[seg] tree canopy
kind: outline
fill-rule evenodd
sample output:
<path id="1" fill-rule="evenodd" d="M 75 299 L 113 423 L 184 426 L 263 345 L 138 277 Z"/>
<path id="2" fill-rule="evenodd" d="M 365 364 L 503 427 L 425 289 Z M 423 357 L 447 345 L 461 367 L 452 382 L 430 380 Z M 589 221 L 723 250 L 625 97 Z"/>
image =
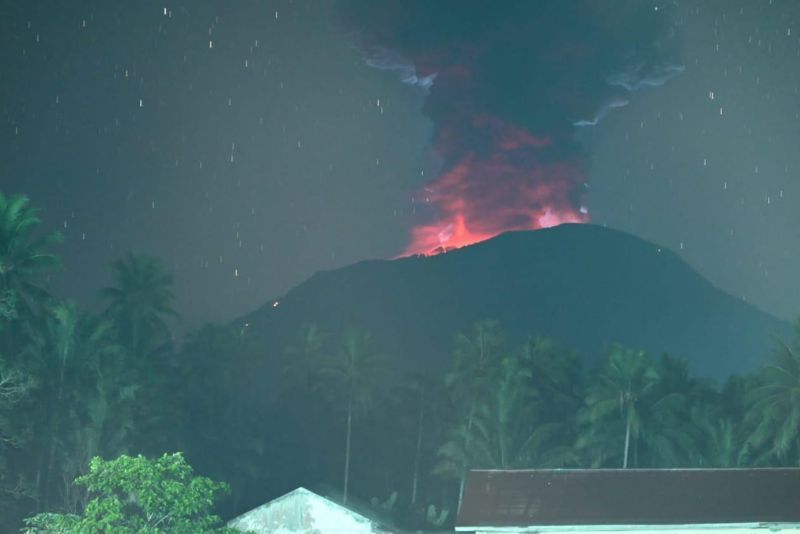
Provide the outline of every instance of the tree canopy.
<path id="1" fill-rule="evenodd" d="M 181 454 L 175 453 L 152 459 L 124 455 L 109 461 L 96 457 L 92 459 L 88 473 L 77 478 L 74 483 L 84 487 L 95 496 L 88 501 L 83 514 L 42 513 L 26 520 L 26 533 L 68 533 L 95 534 L 110 532 L 122 534 L 150 534 L 165 533 L 188 534 L 219 532 L 239 532 L 221 526 L 222 520 L 211 512 L 215 502 L 229 491 L 227 484 L 215 482 L 207 478 L 196 476 Z"/>
<path id="2" fill-rule="evenodd" d="M 111 264 L 112 286 L 102 291 L 107 307 L 98 314 L 46 290 L 45 278 L 60 261 L 51 249 L 59 237 L 40 227 L 39 213 L 24 196 L 0 194 L 0 531 L 17 531 L 28 516 L 28 532 L 215 532 L 222 528 L 220 517 L 233 517 L 298 486 L 331 487 L 371 503 L 407 530 L 442 529 L 456 515 L 465 475 L 470 468 L 612 468 L 798 466 L 800 458 L 800 323 L 794 339 L 775 339 L 775 351 L 762 367 L 717 385 L 692 375 L 689 363 L 677 355 L 648 355 L 637 347 L 612 346 L 592 359 L 534 331 L 520 340 L 506 335 L 500 322 L 485 318 L 454 331 L 449 369 L 433 369 L 405 354 L 384 354 L 380 337 L 341 317 L 326 328 L 310 321 L 297 332 L 266 340 L 257 325 L 263 316 L 227 324 L 210 324 L 178 336 L 174 279 L 159 259 L 131 253 Z"/>

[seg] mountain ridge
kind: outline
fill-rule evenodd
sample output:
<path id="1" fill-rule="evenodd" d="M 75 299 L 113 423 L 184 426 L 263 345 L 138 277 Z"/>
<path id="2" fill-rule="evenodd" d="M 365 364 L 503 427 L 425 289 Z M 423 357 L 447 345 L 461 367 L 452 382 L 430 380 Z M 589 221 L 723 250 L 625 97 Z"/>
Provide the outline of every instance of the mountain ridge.
<path id="1" fill-rule="evenodd" d="M 412 256 L 389 260 L 366 260 L 341 268 L 318 272 L 277 299 L 239 320 L 273 352 L 282 350 L 302 323 L 316 322 L 325 331 L 336 332 L 352 322 L 370 330 L 386 351 L 413 366 L 442 372 L 449 364 L 452 335 L 467 330 L 476 319 L 498 319 L 515 343 L 527 335 L 545 335 L 581 352 L 588 364 L 596 363 L 610 344 L 619 343 L 657 355 L 665 352 L 687 359 L 693 373 L 714 378 L 748 371 L 760 363 L 773 345 L 772 335 L 788 335 L 791 325 L 715 287 L 669 249 L 620 231 L 589 224 L 567 224 L 543 230 L 507 232 L 484 242 L 433 256 Z"/>

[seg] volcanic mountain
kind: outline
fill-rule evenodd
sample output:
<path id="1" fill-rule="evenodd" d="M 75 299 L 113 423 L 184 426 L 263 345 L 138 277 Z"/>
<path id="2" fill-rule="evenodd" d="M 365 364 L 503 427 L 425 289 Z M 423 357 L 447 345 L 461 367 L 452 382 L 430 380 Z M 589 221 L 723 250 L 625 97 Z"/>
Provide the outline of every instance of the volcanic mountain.
<path id="1" fill-rule="evenodd" d="M 448 367 L 454 333 L 469 330 L 474 320 L 499 319 L 510 339 L 520 341 L 527 335 L 546 335 L 580 352 L 589 366 L 597 362 L 613 342 L 648 351 L 655 356 L 665 353 L 685 358 L 694 374 L 720 379 L 732 373 L 749 371 L 765 360 L 774 343 L 773 335 L 788 336 L 790 325 L 714 287 L 676 255 L 667 249 L 622 232 L 588 224 L 566 224 L 549 229 L 506 233 L 474 245 L 433 256 L 415 256 L 392 260 L 366 261 L 318 274 L 239 321 L 271 351 L 281 351 L 303 323 L 316 322 L 324 331 L 335 332 L 352 323 L 371 331 L 384 350 L 409 365 L 438 372 Z"/>

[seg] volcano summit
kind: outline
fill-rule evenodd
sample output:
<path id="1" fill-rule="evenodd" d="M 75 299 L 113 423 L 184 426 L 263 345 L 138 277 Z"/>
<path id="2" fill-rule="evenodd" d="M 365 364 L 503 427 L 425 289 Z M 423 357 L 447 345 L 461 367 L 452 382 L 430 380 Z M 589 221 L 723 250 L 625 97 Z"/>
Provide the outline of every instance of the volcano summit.
<path id="1" fill-rule="evenodd" d="M 315 322 L 326 331 L 336 332 L 348 324 L 357 324 L 372 332 L 385 350 L 410 366 L 441 371 L 449 365 L 452 336 L 480 319 L 497 319 L 515 342 L 528 335 L 548 336 L 579 351 L 590 366 L 615 342 L 656 355 L 666 353 L 686 359 L 693 373 L 716 378 L 753 369 L 770 352 L 773 334 L 788 335 L 790 325 L 716 288 L 671 251 L 622 232 L 588 224 L 567 224 L 548 229 L 510 232 L 480 243 L 434 256 L 414 256 L 393 260 L 365 261 L 339 269 L 319 273 L 240 321 L 276 355 L 303 323 Z"/>

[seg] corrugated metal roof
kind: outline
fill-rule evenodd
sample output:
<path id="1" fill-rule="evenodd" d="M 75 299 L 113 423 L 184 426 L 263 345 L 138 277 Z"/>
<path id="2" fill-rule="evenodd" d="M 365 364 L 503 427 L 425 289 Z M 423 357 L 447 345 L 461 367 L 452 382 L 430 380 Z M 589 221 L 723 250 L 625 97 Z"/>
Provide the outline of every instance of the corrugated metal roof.
<path id="1" fill-rule="evenodd" d="M 800 522 L 800 469 L 597 469 L 593 470 L 520 470 L 516 471 L 478 470 L 469 473 L 457 526 L 474 527 L 597 525 L 663 525 Z"/>

